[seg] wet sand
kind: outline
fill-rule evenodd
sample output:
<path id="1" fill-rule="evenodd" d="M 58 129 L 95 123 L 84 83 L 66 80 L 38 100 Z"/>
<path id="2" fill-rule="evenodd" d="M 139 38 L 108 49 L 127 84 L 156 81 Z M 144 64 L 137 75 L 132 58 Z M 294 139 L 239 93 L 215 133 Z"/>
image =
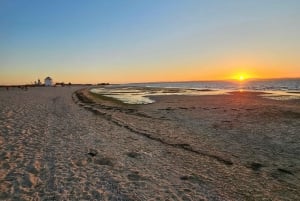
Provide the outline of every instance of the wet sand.
<path id="1" fill-rule="evenodd" d="M 29 88 L 28 92 L 18 89 L 0 90 L 0 200 L 151 200 L 300 200 L 300 194 L 300 100 L 277 101 L 259 97 L 257 93 L 237 92 L 230 95 L 204 96 L 155 96 L 156 103 L 146 105 L 127 105 L 105 99 L 97 99 L 86 91 L 76 91 L 80 87 L 57 87 L 55 88 Z"/>

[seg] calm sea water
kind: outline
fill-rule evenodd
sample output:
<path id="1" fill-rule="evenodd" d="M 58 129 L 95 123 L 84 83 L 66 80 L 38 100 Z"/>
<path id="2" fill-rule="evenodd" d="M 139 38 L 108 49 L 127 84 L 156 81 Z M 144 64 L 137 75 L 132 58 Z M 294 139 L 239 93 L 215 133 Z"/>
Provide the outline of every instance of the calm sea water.
<path id="1" fill-rule="evenodd" d="M 105 96 L 117 99 L 128 104 L 149 104 L 155 102 L 151 97 L 161 95 L 214 95 L 225 94 L 229 95 L 230 91 L 240 90 L 247 91 L 264 91 L 263 97 L 278 100 L 300 99 L 300 79 L 274 79 L 272 80 L 249 80 L 240 82 L 238 81 L 209 81 L 187 82 L 171 82 L 149 83 L 138 83 L 121 85 L 117 87 L 99 87 L 91 89 L 92 93 L 97 93 Z"/>
<path id="2" fill-rule="evenodd" d="M 125 86 L 136 86 L 147 87 L 170 88 L 175 88 L 198 89 L 205 89 L 228 90 L 247 90 L 270 91 L 300 91 L 300 78 L 298 79 L 283 79 L 261 80 L 246 80 L 241 82 L 237 81 L 208 81 L 186 82 L 168 82 L 146 83 L 140 83 L 128 84 Z"/>

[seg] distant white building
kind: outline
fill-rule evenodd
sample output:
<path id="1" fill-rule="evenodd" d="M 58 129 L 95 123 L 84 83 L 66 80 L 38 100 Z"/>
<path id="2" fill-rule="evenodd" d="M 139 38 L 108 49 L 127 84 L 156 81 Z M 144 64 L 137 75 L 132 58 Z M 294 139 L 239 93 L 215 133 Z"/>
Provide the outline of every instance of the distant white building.
<path id="1" fill-rule="evenodd" d="M 53 85 L 53 81 L 51 77 L 46 77 L 44 81 L 46 87 L 47 86 L 52 86 Z"/>

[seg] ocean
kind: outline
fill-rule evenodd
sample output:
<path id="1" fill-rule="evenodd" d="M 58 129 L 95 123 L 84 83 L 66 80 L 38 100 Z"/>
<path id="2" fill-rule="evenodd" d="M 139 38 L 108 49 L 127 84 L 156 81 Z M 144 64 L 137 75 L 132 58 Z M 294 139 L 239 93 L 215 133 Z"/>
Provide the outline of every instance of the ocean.
<path id="1" fill-rule="evenodd" d="M 233 81 L 204 81 L 182 82 L 164 82 L 142 83 L 138 83 L 126 84 L 125 86 L 149 87 L 162 88 L 173 88 L 196 89 L 201 89 L 224 90 L 239 90 L 272 91 L 300 91 L 300 78 L 298 79 L 279 79 L 259 80 L 255 80 Z"/>
<path id="2" fill-rule="evenodd" d="M 145 83 L 135 83 L 118 85 L 114 85 L 106 87 L 96 87 L 90 90 L 90 91 L 104 96 L 113 98 L 128 104 L 149 104 L 156 102 L 150 97 L 165 95 L 187 95 L 191 96 L 198 95 L 216 95 L 225 94 L 230 95 L 230 91 L 260 91 L 267 92 L 259 96 L 270 99 L 281 100 L 300 99 L 300 79 L 274 79 L 272 80 L 257 80 L 235 81 L 208 81 L 186 82 L 167 82 Z"/>

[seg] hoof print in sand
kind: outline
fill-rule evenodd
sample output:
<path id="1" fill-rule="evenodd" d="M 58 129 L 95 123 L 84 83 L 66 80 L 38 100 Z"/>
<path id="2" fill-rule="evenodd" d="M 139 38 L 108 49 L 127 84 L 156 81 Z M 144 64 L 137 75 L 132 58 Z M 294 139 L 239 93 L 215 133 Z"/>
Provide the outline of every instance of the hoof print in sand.
<path id="1" fill-rule="evenodd" d="M 265 167 L 261 164 L 256 162 L 253 162 L 248 166 L 247 167 L 255 171 L 259 171 L 262 167 Z"/>
<path id="2" fill-rule="evenodd" d="M 128 157 L 133 158 L 139 158 L 140 156 L 140 154 L 135 152 L 128 152 L 127 155 Z"/>
<path id="3" fill-rule="evenodd" d="M 87 154 L 92 157 L 95 157 L 98 153 L 98 151 L 94 149 L 90 149 Z"/>
<path id="4" fill-rule="evenodd" d="M 97 150 L 93 149 L 89 149 L 88 153 L 86 154 L 90 157 L 88 157 L 88 162 L 93 162 L 94 164 L 101 165 L 113 166 L 113 163 L 111 158 L 100 156 L 102 155 L 99 155 Z"/>
<path id="5" fill-rule="evenodd" d="M 181 176 L 180 179 L 183 180 L 189 180 L 190 176 L 188 176 L 184 175 L 186 176 Z"/>

